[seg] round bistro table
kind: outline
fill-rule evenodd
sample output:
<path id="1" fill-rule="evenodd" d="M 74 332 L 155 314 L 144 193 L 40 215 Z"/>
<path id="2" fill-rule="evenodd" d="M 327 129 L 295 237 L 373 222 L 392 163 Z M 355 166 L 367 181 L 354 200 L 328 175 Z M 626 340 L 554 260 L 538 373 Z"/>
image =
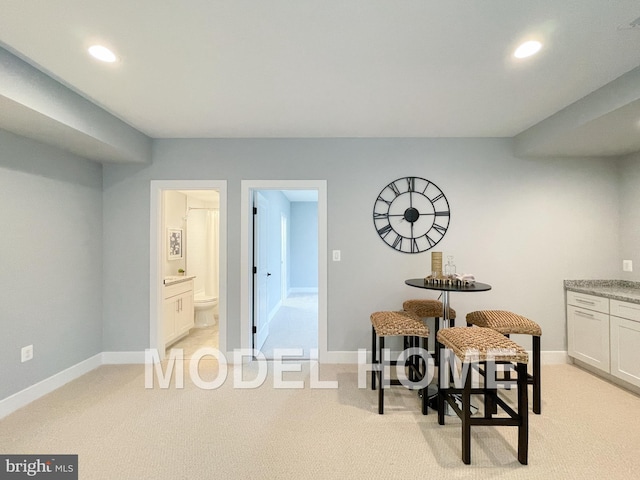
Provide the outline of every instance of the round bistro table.
<path id="1" fill-rule="evenodd" d="M 414 278 L 405 280 L 405 284 L 413 287 L 442 292 L 442 298 L 443 310 L 440 328 L 448 328 L 450 325 L 450 320 L 448 314 L 450 306 L 449 301 L 449 294 L 452 292 L 456 293 L 473 292 L 482 292 L 491 290 L 491 285 L 477 282 L 467 285 L 438 284 L 426 282 L 424 278 Z M 429 385 L 427 389 L 429 400 L 429 406 L 434 409 L 437 409 L 437 386 Z M 450 416 L 454 415 L 447 404 L 446 414 Z M 475 408 L 472 404 L 472 410 Z"/>
<path id="2" fill-rule="evenodd" d="M 442 292 L 442 302 L 443 306 L 442 323 L 441 328 L 446 328 L 450 326 L 449 323 L 448 312 L 450 307 L 449 302 L 449 294 L 452 292 L 456 293 L 471 292 L 481 292 L 491 290 L 491 285 L 477 282 L 467 285 L 436 284 L 434 283 L 426 282 L 424 278 L 416 278 L 405 280 L 405 284 L 413 287 Z"/>

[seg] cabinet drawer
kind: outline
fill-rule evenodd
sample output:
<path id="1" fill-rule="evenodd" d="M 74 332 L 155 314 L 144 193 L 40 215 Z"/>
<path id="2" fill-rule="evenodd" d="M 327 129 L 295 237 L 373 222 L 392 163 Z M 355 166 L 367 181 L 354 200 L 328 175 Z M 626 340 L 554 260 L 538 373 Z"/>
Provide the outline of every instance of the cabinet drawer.
<path id="1" fill-rule="evenodd" d="M 618 301 L 620 300 L 610 300 L 610 314 L 617 317 L 625 318 L 633 320 L 640 321 L 640 304 Z"/>
<path id="2" fill-rule="evenodd" d="M 584 321 L 584 322 L 588 323 L 592 322 L 605 323 L 608 325 L 609 320 L 609 316 L 600 312 L 597 312 L 578 307 L 572 306 L 568 306 L 567 309 L 568 318 L 570 318 L 577 324 L 579 324 Z"/>
<path id="3" fill-rule="evenodd" d="M 608 314 L 609 312 L 609 299 L 607 298 L 570 291 L 567 291 L 567 304 L 591 310 Z"/>
<path id="4" fill-rule="evenodd" d="M 166 286 L 164 288 L 163 296 L 165 300 L 166 299 L 193 290 L 193 281 L 192 280 L 188 281 Z"/>

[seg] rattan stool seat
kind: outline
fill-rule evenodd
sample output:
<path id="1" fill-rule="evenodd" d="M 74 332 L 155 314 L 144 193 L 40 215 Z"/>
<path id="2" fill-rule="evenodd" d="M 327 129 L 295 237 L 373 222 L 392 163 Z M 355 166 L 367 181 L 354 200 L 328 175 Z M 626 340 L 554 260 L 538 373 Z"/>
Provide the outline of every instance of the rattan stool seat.
<path id="1" fill-rule="evenodd" d="M 483 310 L 472 312 L 466 315 L 466 323 L 482 327 L 490 328 L 504 334 L 522 334 L 536 336 L 542 336 L 542 329 L 537 323 L 525 317 L 509 311 L 499 310 Z"/>
<path id="2" fill-rule="evenodd" d="M 409 312 L 403 311 L 380 311 L 370 314 L 371 322 L 376 333 L 379 337 L 394 336 L 408 336 L 429 337 L 429 329 L 419 317 Z"/>
<path id="3" fill-rule="evenodd" d="M 443 313 L 443 303 L 437 300 L 427 299 L 411 299 L 403 302 L 403 309 L 416 315 L 423 318 L 440 318 Z M 446 318 L 452 319 L 456 319 L 456 311 L 450 307 Z"/>
<path id="4" fill-rule="evenodd" d="M 439 330 L 437 340 L 444 346 L 453 351 L 462 362 L 483 362 L 488 360 L 499 361 L 507 361 L 528 364 L 528 354 L 522 347 L 498 332 L 488 328 L 479 327 L 475 328 L 455 327 Z"/>

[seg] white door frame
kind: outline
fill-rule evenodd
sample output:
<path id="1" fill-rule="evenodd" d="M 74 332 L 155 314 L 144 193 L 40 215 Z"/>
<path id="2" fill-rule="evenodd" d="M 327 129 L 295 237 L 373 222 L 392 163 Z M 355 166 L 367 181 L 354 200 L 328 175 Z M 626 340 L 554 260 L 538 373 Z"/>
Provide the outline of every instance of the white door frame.
<path id="1" fill-rule="evenodd" d="M 318 194 L 318 359 L 320 363 L 328 362 L 327 343 L 327 222 L 327 180 L 241 180 L 241 315 L 241 348 L 250 350 L 252 346 L 252 284 L 253 280 L 252 265 L 253 232 L 252 211 L 253 206 L 252 199 L 254 190 L 316 190 Z"/>
<path id="2" fill-rule="evenodd" d="M 219 351 L 226 355 L 227 339 L 227 182 L 223 180 L 151 180 L 150 185 L 150 307 L 149 329 L 150 335 L 149 348 L 158 352 L 159 358 L 163 359 L 165 354 L 164 341 L 162 337 L 161 318 L 162 287 L 163 283 L 162 272 L 163 259 L 162 240 L 165 232 L 162 232 L 163 194 L 164 190 L 217 190 L 219 194 L 219 298 L 218 302 L 219 324 Z"/>

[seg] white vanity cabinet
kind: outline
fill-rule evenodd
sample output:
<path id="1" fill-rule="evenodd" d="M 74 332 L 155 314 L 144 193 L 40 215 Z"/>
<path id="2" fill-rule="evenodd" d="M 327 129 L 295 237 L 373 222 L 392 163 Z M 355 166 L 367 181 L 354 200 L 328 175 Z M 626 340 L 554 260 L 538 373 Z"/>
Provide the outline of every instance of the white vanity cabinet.
<path id="1" fill-rule="evenodd" d="M 610 371 L 610 336 L 609 313 L 609 299 L 605 298 L 571 291 L 567 291 L 567 320 L 568 342 L 568 355 L 592 366 L 608 372 Z"/>
<path id="2" fill-rule="evenodd" d="M 194 325 L 194 304 L 193 279 L 164 286 L 163 315 L 163 330 L 165 342 L 165 347 L 169 345 L 187 333 Z"/>
<path id="3" fill-rule="evenodd" d="M 610 306 L 611 363 L 611 374 L 636 386 L 640 386 L 640 304 L 632 303 L 611 299 Z"/>

